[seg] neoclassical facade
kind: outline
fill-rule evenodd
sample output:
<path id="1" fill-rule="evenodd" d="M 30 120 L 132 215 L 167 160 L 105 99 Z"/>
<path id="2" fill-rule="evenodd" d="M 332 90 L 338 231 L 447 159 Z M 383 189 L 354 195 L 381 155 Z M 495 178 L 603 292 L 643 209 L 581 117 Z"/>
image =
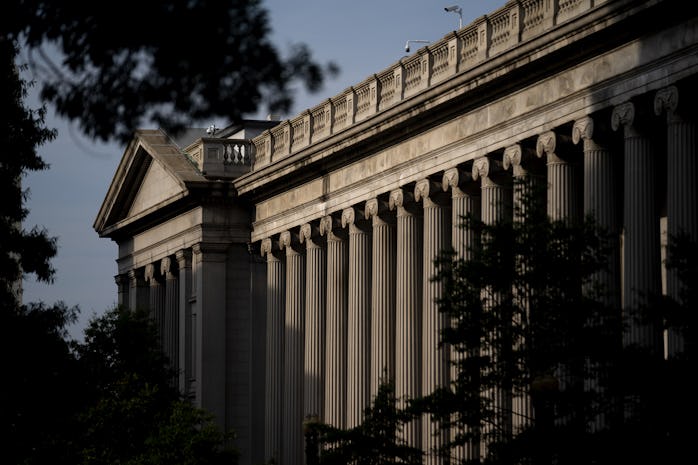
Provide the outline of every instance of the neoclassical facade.
<path id="1" fill-rule="evenodd" d="M 394 380 L 398 397 L 416 397 L 450 381 L 450 353 L 438 347 L 438 330 L 448 324 L 434 303 L 441 290 L 430 278 L 436 273 L 434 258 L 442 248 L 452 247 L 464 258 L 476 237 L 458 227 L 460 216 L 470 213 L 489 223 L 509 216 L 520 197 L 512 181 L 532 170 L 547 179 L 547 213 L 553 218 L 579 218 L 588 212 L 619 238 L 605 280 L 615 302 L 631 315 L 649 292 L 677 293 L 676 277 L 662 266 L 667 238 L 683 231 L 698 239 L 698 172 L 695 89 L 698 82 L 698 15 L 693 3 L 661 0 L 515 0 L 290 120 L 275 122 L 252 121 L 209 135 L 194 130 L 176 140 L 157 130 L 138 131 L 127 149 L 95 223 L 95 230 L 119 244 L 117 284 L 122 305 L 149 307 L 162 333 L 163 347 L 180 371 L 180 388 L 216 416 L 221 425 L 236 430 L 244 463 L 260 463 L 272 458 L 285 465 L 303 462 L 303 421 L 308 415 L 341 427 L 355 426 L 384 376 Z M 680 347 L 680 339 L 650 326 L 632 325 L 623 337 L 626 343 L 640 343 L 670 355 Z M 428 418 L 404 431 L 407 440 L 428 450 L 437 443 Z"/>

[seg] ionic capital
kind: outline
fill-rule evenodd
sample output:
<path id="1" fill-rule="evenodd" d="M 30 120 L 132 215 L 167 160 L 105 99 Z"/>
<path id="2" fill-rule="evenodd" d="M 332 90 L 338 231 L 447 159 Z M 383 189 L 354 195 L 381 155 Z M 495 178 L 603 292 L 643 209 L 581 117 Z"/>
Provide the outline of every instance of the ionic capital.
<path id="1" fill-rule="evenodd" d="M 175 279 L 177 275 L 176 261 L 169 256 L 167 256 L 161 260 L 160 267 L 160 274 L 167 279 Z"/>
<path id="2" fill-rule="evenodd" d="M 281 249 L 286 249 L 286 255 L 293 255 L 301 253 L 300 240 L 299 234 L 289 231 L 285 231 L 280 234 L 279 238 L 279 242 Z"/>
<path id="3" fill-rule="evenodd" d="M 591 117 L 587 116 L 575 121 L 573 125 L 572 132 L 572 139 L 574 144 L 578 144 L 580 141 L 593 140 L 594 126 L 594 121 Z"/>
<path id="4" fill-rule="evenodd" d="M 519 144 L 514 144 L 514 145 L 506 147 L 503 153 L 502 160 L 502 165 L 504 170 L 508 170 L 511 166 L 514 177 L 521 177 L 527 174 L 527 170 L 524 166 L 533 156 L 530 150 L 526 150 Z"/>
<path id="5" fill-rule="evenodd" d="M 654 111 L 657 116 L 661 116 L 662 113 L 666 112 L 667 118 L 667 122 L 671 123 L 675 120 L 678 106 L 678 101 L 679 95 L 677 86 L 669 86 L 669 87 L 658 90 L 654 99 Z"/>
<path id="6" fill-rule="evenodd" d="M 271 238 L 266 238 L 261 241 L 260 248 L 260 253 L 262 256 L 267 258 L 267 261 L 275 261 L 279 259 L 279 255 L 281 251 L 281 248 L 278 240 L 274 240 Z"/>
<path id="7" fill-rule="evenodd" d="M 388 202 L 382 199 L 374 198 L 367 201 L 365 207 L 364 211 L 366 219 L 372 219 L 374 226 L 391 222 L 392 217 L 389 214 L 390 210 Z"/>
<path id="8" fill-rule="evenodd" d="M 129 287 L 130 282 L 128 274 L 118 274 L 114 276 L 115 282 L 119 290 L 120 291 Z"/>
<path id="9" fill-rule="evenodd" d="M 617 131 L 622 126 L 624 127 L 626 136 L 632 135 L 635 117 L 635 105 L 631 102 L 626 102 L 613 108 L 611 119 L 612 130 Z"/>
<path id="10" fill-rule="evenodd" d="M 343 210 L 341 216 L 341 221 L 342 227 L 346 228 L 348 225 L 350 233 L 365 232 L 367 231 L 368 227 L 364 210 L 354 207 L 350 207 Z"/>
<path id="11" fill-rule="evenodd" d="M 153 263 L 150 263 L 145 266 L 144 275 L 145 280 L 151 285 L 157 284 L 159 276 L 158 270 Z"/>
<path id="12" fill-rule="evenodd" d="M 406 190 L 401 187 L 390 192 L 389 197 L 389 206 L 390 210 L 397 210 L 398 217 L 407 213 L 414 214 L 418 214 L 414 197 L 414 193 Z"/>
<path id="13" fill-rule="evenodd" d="M 441 204 L 445 204 L 447 201 L 444 191 L 440 183 L 429 179 L 421 179 L 415 184 L 414 195 L 417 202 L 422 201 L 424 207 L 432 207 Z"/>
<path id="14" fill-rule="evenodd" d="M 346 239 L 346 234 L 341 224 L 341 220 L 334 215 L 328 215 L 321 218 L 319 225 L 319 230 L 321 235 L 326 236 L 328 241 L 340 241 Z"/>
<path id="15" fill-rule="evenodd" d="M 321 246 L 321 237 L 319 225 L 311 224 L 312 223 L 308 223 L 301 225 L 299 237 L 301 245 L 302 243 L 306 243 L 306 248 L 316 248 Z"/>
<path id="16" fill-rule="evenodd" d="M 552 131 L 548 131 L 539 135 L 536 145 L 536 154 L 540 159 L 544 156 L 548 156 L 555 155 L 555 151 L 557 143 L 556 133 Z"/>
<path id="17" fill-rule="evenodd" d="M 139 287 L 145 285 L 144 271 L 141 267 L 137 269 L 133 269 L 128 271 L 128 276 L 131 288 Z"/>
<path id="18" fill-rule="evenodd" d="M 176 252 L 175 255 L 178 265 L 179 269 L 191 268 L 192 264 L 192 251 L 189 249 L 183 249 Z"/>

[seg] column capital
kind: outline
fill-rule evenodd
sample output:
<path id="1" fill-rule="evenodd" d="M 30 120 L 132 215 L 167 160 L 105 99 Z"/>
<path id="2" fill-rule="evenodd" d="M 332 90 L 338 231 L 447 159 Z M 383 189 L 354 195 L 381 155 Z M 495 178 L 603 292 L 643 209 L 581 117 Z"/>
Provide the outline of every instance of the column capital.
<path id="1" fill-rule="evenodd" d="M 130 283 L 129 275 L 127 274 L 118 274 L 114 276 L 115 282 L 119 290 L 126 288 L 127 288 Z"/>
<path id="2" fill-rule="evenodd" d="M 150 263 L 145 266 L 144 275 L 145 280 L 151 285 L 155 285 L 161 277 L 160 272 L 160 268 L 156 267 L 154 263 Z"/>
<path id="3" fill-rule="evenodd" d="M 378 224 L 391 223 L 393 218 L 389 214 L 390 210 L 389 201 L 377 198 L 373 198 L 366 202 L 364 214 L 367 219 L 372 219 L 374 226 Z"/>
<path id="4" fill-rule="evenodd" d="M 144 270 L 143 268 L 138 268 L 129 270 L 127 274 L 129 279 L 130 285 L 133 288 L 145 285 L 145 281 Z"/>
<path id="5" fill-rule="evenodd" d="M 572 140 L 574 144 L 578 144 L 582 140 L 593 140 L 594 128 L 594 120 L 589 115 L 584 117 L 576 120 L 573 125 L 572 132 Z"/>
<path id="6" fill-rule="evenodd" d="M 654 111 L 657 116 L 661 116 L 663 112 L 666 113 L 668 123 L 672 123 L 681 117 L 677 112 L 678 108 L 679 91 L 677 87 L 672 85 L 657 91 L 654 98 Z"/>
<path id="7" fill-rule="evenodd" d="M 192 245 L 192 251 L 194 255 L 199 255 L 203 254 L 210 255 L 220 255 L 225 254 L 229 246 L 229 245 L 225 243 L 207 242 L 200 242 Z"/>
<path id="8" fill-rule="evenodd" d="M 536 157 L 531 148 L 524 147 L 520 144 L 515 144 L 505 148 L 502 157 L 502 167 L 506 172 L 511 166 L 514 177 L 520 177 L 525 175 L 528 171 L 528 165 L 530 165 Z"/>
<path id="9" fill-rule="evenodd" d="M 268 261 L 278 260 L 281 250 L 281 246 L 278 240 L 275 240 L 271 238 L 266 238 L 261 241 L 260 248 L 260 254 L 264 257 L 266 257 Z"/>
<path id="10" fill-rule="evenodd" d="M 341 223 L 341 219 L 336 216 L 338 215 L 326 215 L 320 219 L 319 228 L 321 235 L 326 236 L 328 241 L 340 241 L 346 239 L 346 233 L 343 228 Z"/>
<path id="11" fill-rule="evenodd" d="M 175 279 L 177 276 L 177 264 L 176 260 L 173 260 L 171 256 L 167 256 L 162 259 L 160 265 L 160 274 L 167 279 Z"/>
<path id="12" fill-rule="evenodd" d="M 300 244 L 300 234 L 289 230 L 288 230 L 281 233 L 279 237 L 279 242 L 281 249 L 286 249 L 286 256 L 301 253 L 302 251 Z"/>
<path id="13" fill-rule="evenodd" d="M 355 207 L 350 207 L 342 210 L 341 220 L 342 226 L 345 227 L 349 226 L 350 233 L 360 232 L 366 232 L 368 227 L 364 209 L 362 209 Z"/>
<path id="14" fill-rule="evenodd" d="M 445 192 L 451 189 L 452 193 L 452 197 L 463 197 L 469 190 L 468 183 L 472 183 L 474 180 L 471 173 L 464 171 L 457 167 L 453 167 L 444 171 L 441 183 L 442 188 Z"/>
<path id="15" fill-rule="evenodd" d="M 306 223 L 300 226 L 299 239 L 301 244 L 305 243 L 307 249 L 321 247 L 322 236 L 320 232 L 320 228 L 319 225 L 311 223 Z"/>
<path id="16" fill-rule="evenodd" d="M 637 137 L 639 134 L 636 121 L 636 105 L 632 102 L 625 102 L 614 107 L 611 116 L 611 125 L 613 130 L 616 131 L 623 126 L 625 137 Z"/>
<path id="17" fill-rule="evenodd" d="M 175 256 L 177 260 L 180 269 L 187 268 L 191 268 L 192 264 L 192 249 L 183 249 L 175 252 Z"/>
<path id="18" fill-rule="evenodd" d="M 551 130 L 540 134 L 536 142 L 536 154 L 538 158 L 546 157 L 546 164 L 557 163 L 566 163 L 565 159 L 560 154 L 560 152 L 564 154 L 571 145 L 571 137 L 557 133 Z"/>
<path id="19" fill-rule="evenodd" d="M 575 120 L 572 129 L 572 140 L 573 144 L 577 145 L 582 141 L 584 150 L 592 150 L 605 149 L 608 144 L 608 136 L 610 132 L 607 121 L 597 116 L 591 116 L 589 115 Z"/>
<path id="20" fill-rule="evenodd" d="M 445 197 L 445 193 L 440 182 L 425 178 L 416 182 L 414 190 L 414 196 L 416 202 L 422 201 L 424 207 L 430 207 L 445 204 L 449 201 Z"/>
<path id="21" fill-rule="evenodd" d="M 416 202 L 414 198 L 414 193 L 403 188 L 399 188 L 390 192 L 389 197 L 389 208 L 392 210 L 397 210 L 398 216 L 406 213 L 415 214 L 419 213 L 416 207 Z"/>

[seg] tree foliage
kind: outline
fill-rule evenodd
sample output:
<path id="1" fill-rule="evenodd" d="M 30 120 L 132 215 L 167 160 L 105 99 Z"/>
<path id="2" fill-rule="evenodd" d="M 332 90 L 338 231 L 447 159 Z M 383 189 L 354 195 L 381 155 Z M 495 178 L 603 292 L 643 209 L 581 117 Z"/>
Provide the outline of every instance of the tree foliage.
<path id="1" fill-rule="evenodd" d="M 104 140 L 114 137 L 126 142 L 139 125 L 152 121 L 172 133 L 198 120 L 222 117 L 234 123 L 264 104 L 272 111 L 287 111 L 291 105 L 294 82 L 301 82 L 310 92 L 319 89 L 327 75 L 337 72 L 336 65 L 321 66 L 313 60 L 310 50 L 303 44 L 293 45 L 285 59 L 270 41 L 270 30 L 267 12 L 259 0 L 181 0 L 149 2 L 130 0 L 112 3 L 9 0 L 4 5 L 0 25 L 0 35 L 12 41 L 22 40 L 30 52 L 30 58 L 43 83 L 42 98 L 54 105 L 59 115 L 78 122 L 87 136 Z M 62 53 L 61 63 L 52 62 L 46 44 L 55 47 Z"/>
<path id="2" fill-rule="evenodd" d="M 313 421 L 306 423 L 306 455 L 308 464 L 335 465 L 345 464 L 368 465 L 411 464 L 422 464 L 422 453 L 420 449 L 407 445 L 400 437 L 400 433 L 405 423 L 414 418 L 409 411 L 398 408 L 393 386 L 391 382 L 385 381 L 379 385 L 378 391 L 371 405 L 365 409 L 363 423 L 353 428 L 343 429 Z"/>

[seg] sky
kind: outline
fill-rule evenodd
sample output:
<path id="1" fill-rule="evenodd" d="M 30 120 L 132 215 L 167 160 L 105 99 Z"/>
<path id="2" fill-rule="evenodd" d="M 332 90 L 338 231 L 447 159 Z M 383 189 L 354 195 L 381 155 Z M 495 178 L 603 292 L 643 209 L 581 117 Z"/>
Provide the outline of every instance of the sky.
<path id="1" fill-rule="evenodd" d="M 97 143 L 84 137 L 77 126 L 56 117 L 48 106 L 47 126 L 58 130 L 57 139 L 39 148 L 39 153 L 50 166 L 48 170 L 29 174 L 23 181 L 30 195 L 27 205 L 31 212 L 23 225 L 27 230 L 35 226 L 47 228 L 49 235 L 58 238 L 58 253 L 52 262 L 56 272 L 53 284 L 38 283 L 31 277 L 24 282 L 24 301 L 52 303 L 62 301 L 69 306 L 79 306 L 80 318 L 69 330 L 73 338 L 81 339 L 83 330 L 90 318 L 116 306 L 117 290 L 115 282 L 117 247 L 110 239 L 99 238 L 92 226 L 125 148 L 118 144 Z M 444 11 L 445 6 L 459 5 L 462 9 L 462 23 L 465 27 L 474 20 L 503 6 L 506 0 L 262 0 L 268 10 L 273 42 L 282 55 L 295 43 L 307 43 L 318 63 L 334 62 L 340 69 L 339 75 L 328 80 L 322 90 L 310 95 L 299 89 L 292 110 L 281 119 L 291 118 L 394 64 L 407 55 L 404 44 L 409 40 L 437 41 L 459 27 L 459 14 Z M 36 96 L 32 93 L 27 103 L 31 109 L 39 106 Z M 265 119 L 267 113 L 261 108 L 258 113 L 248 116 L 254 119 Z M 412 43 L 411 54 L 426 44 Z M 211 120 L 218 127 L 225 127 L 225 121 Z"/>

